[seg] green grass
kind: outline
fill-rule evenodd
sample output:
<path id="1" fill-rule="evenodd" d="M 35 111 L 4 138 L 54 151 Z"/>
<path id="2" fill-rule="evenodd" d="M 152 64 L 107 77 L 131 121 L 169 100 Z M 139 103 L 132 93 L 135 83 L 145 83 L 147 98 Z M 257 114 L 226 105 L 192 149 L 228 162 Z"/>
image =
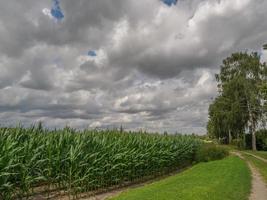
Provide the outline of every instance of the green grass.
<path id="1" fill-rule="evenodd" d="M 267 151 L 245 151 L 247 152 L 255 155 L 261 157 L 265 159 L 267 159 Z"/>
<path id="2" fill-rule="evenodd" d="M 244 154 L 245 158 L 253 164 L 258 170 L 260 174 L 261 174 L 267 184 L 267 163 L 264 162 L 250 155 L 248 155 Z"/>
<path id="3" fill-rule="evenodd" d="M 221 144 L 217 146 L 225 147 L 224 148 L 229 150 L 230 151 L 234 150 L 238 150 L 238 147 L 235 145 L 230 145 L 226 144 L 228 145 L 224 144 L 226 145 Z"/>
<path id="4" fill-rule="evenodd" d="M 201 163 L 182 173 L 148 185 L 143 187 L 129 190 L 111 199 L 114 200 L 185 200 L 247 200 L 250 192 L 250 186 L 251 178 L 250 171 L 245 162 L 237 157 L 231 156 L 219 161 L 215 161 L 206 163 Z"/>

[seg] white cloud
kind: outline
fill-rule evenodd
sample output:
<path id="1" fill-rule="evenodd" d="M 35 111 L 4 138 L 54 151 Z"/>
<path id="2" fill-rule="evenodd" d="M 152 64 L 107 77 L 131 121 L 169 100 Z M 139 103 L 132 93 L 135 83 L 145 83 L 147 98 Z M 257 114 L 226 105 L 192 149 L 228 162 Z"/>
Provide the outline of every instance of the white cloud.
<path id="1" fill-rule="evenodd" d="M 51 19 L 53 19 L 53 17 L 51 13 L 51 10 L 47 8 L 44 8 L 42 11 L 42 13 L 46 16 L 47 16 Z"/>
<path id="2" fill-rule="evenodd" d="M 19 121 L 29 125 L 32 121 L 42 120 L 49 126 L 61 127 L 66 124 L 78 127 L 109 127 L 122 125 L 129 129 L 137 129 L 144 128 L 154 131 L 172 131 L 199 132 L 204 133 L 207 119 L 207 110 L 210 98 L 216 96 L 216 85 L 213 74 L 218 71 L 222 59 L 233 52 L 248 49 L 258 50 L 266 40 L 267 22 L 263 20 L 267 17 L 267 2 L 263 0 L 223 0 L 219 1 L 209 0 L 198 0 L 178 1 L 176 6 L 169 7 L 156 0 L 145 0 L 141 1 L 125 0 L 107 1 L 103 0 L 91 1 L 78 0 L 74 2 L 70 0 L 62 1 L 60 6 L 64 12 L 64 21 L 55 24 L 49 8 L 51 2 L 45 2 L 29 0 L 24 2 L 0 0 L 0 112 L 0 119 L 5 125 Z M 97 56 L 91 57 L 86 54 L 90 50 L 95 51 Z M 266 50 L 262 55 L 262 59 L 266 60 Z"/>

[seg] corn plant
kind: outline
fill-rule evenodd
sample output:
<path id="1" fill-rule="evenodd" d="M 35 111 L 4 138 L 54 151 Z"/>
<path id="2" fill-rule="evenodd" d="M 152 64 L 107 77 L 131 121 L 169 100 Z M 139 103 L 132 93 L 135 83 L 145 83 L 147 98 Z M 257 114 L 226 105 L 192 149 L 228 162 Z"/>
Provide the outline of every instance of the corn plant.
<path id="1" fill-rule="evenodd" d="M 111 130 L 104 131 L 88 130 L 84 130 L 80 131 L 69 128 L 65 128 L 60 130 L 51 130 L 45 129 L 39 126 L 33 127 L 27 128 L 20 127 L 12 128 L 0 128 L 0 199 L 26 198 L 35 194 L 35 188 L 40 187 L 47 191 L 47 196 L 51 190 L 63 190 L 72 197 L 83 192 L 99 190 L 130 183 L 161 175 L 190 163 L 193 161 L 195 152 L 199 148 L 200 142 L 190 136 L 149 134 L 141 133 L 127 133 Z"/>

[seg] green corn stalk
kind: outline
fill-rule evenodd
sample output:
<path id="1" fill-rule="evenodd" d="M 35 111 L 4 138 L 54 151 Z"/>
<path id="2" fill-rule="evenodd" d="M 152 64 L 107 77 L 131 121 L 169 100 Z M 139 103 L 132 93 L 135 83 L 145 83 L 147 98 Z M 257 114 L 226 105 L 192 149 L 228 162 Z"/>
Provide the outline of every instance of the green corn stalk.
<path id="1" fill-rule="evenodd" d="M 127 133 L 114 130 L 103 131 L 89 130 L 80 131 L 69 128 L 65 128 L 61 130 L 48 130 L 39 125 L 28 128 L 19 127 L 11 128 L 0 128 L 0 199 L 11 199 L 16 196 L 23 197 L 28 197 L 34 194 L 35 188 L 40 186 L 47 189 L 47 195 L 52 190 L 64 190 L 70 197 L 78 197 L 79 192 L 86 192 L 110 187 L 138 180 L 142 180 L 160 175 L 181 166 L 185 163 L 193 161 L 194 155 L 200 144 L 197 139 L 187 136 L 164 136 L 157 134 L 133 133 Z"/>

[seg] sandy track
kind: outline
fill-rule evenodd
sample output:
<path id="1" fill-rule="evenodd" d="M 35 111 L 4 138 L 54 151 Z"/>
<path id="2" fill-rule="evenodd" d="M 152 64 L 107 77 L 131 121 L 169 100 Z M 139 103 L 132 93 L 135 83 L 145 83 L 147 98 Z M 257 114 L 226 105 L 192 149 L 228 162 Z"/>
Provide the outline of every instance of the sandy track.
<path id="1" fill-rule="evenodd" d="M 262 178 L 257 169 L 256 169 L 249 163 L 248 163 L 250 170 L 251 168 L 252 176 L 252 189 L 251 194 L 249 200 L 266 200 L 267 198 L 267 188 L 264 181 L 263 182 Z"/>
<path id="2" fill-rule="evenodd" d="M 250 200 L 266 200 L 267 198 L 267 189 L 266 185 L 257 169 L 249 162 L 243 157 L 241 153 L 237 152 L 232 152 L 233 154 L 238 156 L 242 159 L 246 161 L 251 171 L 252 175 L 252 184 L 251 193 L 249 199 Z"/>

